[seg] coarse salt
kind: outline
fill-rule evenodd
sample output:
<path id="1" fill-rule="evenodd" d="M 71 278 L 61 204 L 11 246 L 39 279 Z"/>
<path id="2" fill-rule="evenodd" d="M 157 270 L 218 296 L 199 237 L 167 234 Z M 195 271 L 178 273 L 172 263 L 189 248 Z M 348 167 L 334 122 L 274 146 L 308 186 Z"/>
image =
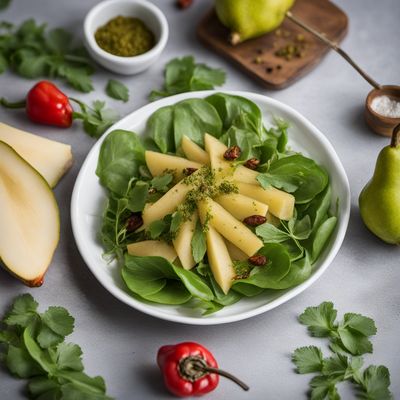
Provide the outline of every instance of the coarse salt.
<path id="1" fill-rule="evenodd" d="M 400 118 L 400 102 L 393 99 L 385 95 L 376 97 L 372 100 L 371 105 L 372 110 L 381 115 L 386 117 L 395 118 Z"/>

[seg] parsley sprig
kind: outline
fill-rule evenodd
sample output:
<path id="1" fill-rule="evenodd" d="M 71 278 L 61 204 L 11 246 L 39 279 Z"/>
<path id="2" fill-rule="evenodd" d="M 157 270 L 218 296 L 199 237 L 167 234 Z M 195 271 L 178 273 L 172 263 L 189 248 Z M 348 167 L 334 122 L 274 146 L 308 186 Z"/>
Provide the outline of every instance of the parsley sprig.
<path id="1" fill-rule="evenodd" d="M 24 78 L 35 79 L 40 77 L 57 78 L 65 79 L 72 87 L 81 92 L 89 92 L 94 90 L 90 76 L 94 71 L 91 61 L 84 48 L 81 44 L 76 45 L 72 34 L 63 29 L 58 28 L 47 30 L 46 24 L 38 24 L 34 19 L 30 19 L 17 26 L 8 22 L 0 22 L 0 74 L 10 69 Z"/>
<path id="2" fill-rule="evenodd" d="M 358 314 L 346 313 L 341 321 L 336 322 L 337 312 L 332 302 L 323 302 L 319 306 L 307 308 L 299 317 L 299 321 L 306 326 L 310 334 L 315 337 L 329 338 L 332 355 L 328 357 L 324 357 L 321 349 L 315 346 L 302 347 L 295 350 L 291 357 L 299 374 L 318 373 L 310 382 L 310 399 L 315 400 L 341 400 L 337 388 L 337 384 L 344 381 L 349 381 L 354 384 L 357 397 L 361 399 L 372 400 L 382 400 L 393 399 L 389 390 L 390 382 L 390 375 L 388 369 L 384 366 L 371 365 L 362 371 L 364 361 L 361 355 L 372 352 L 373 348 L 369 337 L 375 335 L 377 331 L 374 321 L 370 318 Z"/>
<path id="3" fill-rule="evenodd" d="M 64 307 L 50 307 L 43 313 L 38 312 L 38 304 L 29 293 L 16 298 L 8 314 L 3 318 L 0 333 L 0 359 L 14 376 L 28 380 L 28 395 L 30 399 L 68 399 L 107 400 L 111 398 L 106 395 L 106 387 L 102 377 L 91 377 L 84 373 L 84 367 L 82 363 L 82 350 L 78 345 L 64 342 L 65 337 L 72 333 L 74 326 L 74 319 Z"/>

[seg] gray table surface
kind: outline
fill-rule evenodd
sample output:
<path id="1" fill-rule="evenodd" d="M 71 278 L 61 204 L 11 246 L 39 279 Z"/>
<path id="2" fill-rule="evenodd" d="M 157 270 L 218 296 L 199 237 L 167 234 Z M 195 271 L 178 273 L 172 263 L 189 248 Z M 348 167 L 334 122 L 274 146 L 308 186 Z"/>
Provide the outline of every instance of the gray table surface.
<path id="1" fill-rule="evenodd" d="M 352 190 L 352 210 L 348 232 L 341 250 L 328 270 L 313 286 L 287 303 L 263 315 L 229 325 L 196 327 L 161 321 L 136 311 L 117 300 L 100 285 L 85 265 L 77 250 L 71 230 L 69 207 L 73 185 L 81 165 L 94 141 L 83 132 L 78 124 L 66 131 L 30 124 L 20 112 L 0 110 L 0 121 L 72 145 L 75 161 L 74 166 L 55 189 L 62 220 L 61 240 L 43 286 L 35 289 L 27 288 L 0 268 L 0 311 L 2 315 L 17 294 L 29 292 L 37 299 L 43 309 L 51 305 L 63 305 L 76 317 L 76 329 L 69 339 L 83 346 L 85 368 L 90 375 L 99 374 L 106 379 L 109 394 L 117 399 L 168 399 L 155 364 L 155 355 L 160 345 L 190 340 L 202 343 L 214 352 L 220 365 L 240 375 L 251 387 L 251 392 L 245 393 L 228 381 L 222 380 L 217 390 L 206 398 L 213 399 L 259 399 L 284 400 L 305 398 L 309 377 L 295 374 L 290 359 L 290 352 L 300 346 L 314 344 L 325 347 L 324 341 L 310 338 L 295 318 L 307 307 L 328 300 L 334 301 L 340 313 L 353 311 L 374 317 L 379 333 L 373 340 L 374 353 L 365 357 L 367 363 L 384 364 L 390 369 L 392 377 L 392 393 L 400 399 L 400 289 L 400 248 L 384 244 L 368 232 L 362 224 L 357 205 L 358 194 L 372 174 L 378 152 L 389 141 L 370 132 L 363 121 L 363 104 L 370 87 L 332 51 L 315 70 L 291 87 L 280 91 L 267 91 L 217 55 L 202 46 L 195 37 L 194 27 L 199 19 L 211 6 L 212 0 L 197 0 L 191 9 L 181 12 L 175 8 L 173 0 L 154 1 L 167 15 L 171 30 L 167 47 L 158 63 L 141 75 L 119 78 L 130 87 L 131 99 L 127 104 L 107 99 L 108 103 L 124 115 L 146 104 L 149 91 L 162 83 L 163 65 L 173 57 L 192 54 L 200 61 L 226 70 L 228 78 L 224 88 L 252 91 L 268 95 L 291 106 L 303 114 L 325 134 L 334 146 L 346 169 Z M 337 0 L 338 5 L 350 16 L 350 29 L 343 46 L 381 83 L 400 84 L 399 70 L 400 5 L 398 0 L 363 0 L 353 1 Z M 32 17 L 53 26 L 62 26 L 82 36 L 82 22 L 85 14 L 98 0 L 14 0 L 10 8 L 0 15 L 0 19 L 16 22 Z M 0 76 L 0 95 L 12 99 L 22 98 L 33 83 L 8 73 Z M 0 369 L 0 399 L 24 399 L 24 382 L 10 377 L 4 369 Z M 100 69 L 95 76 L 95 92 L 83 95 L 66 88 L 69 93 L 86 101 L 105 97 L 103 89 L 107 80 L 112 74 Z M 345 385 L 339 390 L 345 400 L 354 397 L 349 387 Z M 6 234 L 5 227 L 0 227 L 0 234 Z"/>

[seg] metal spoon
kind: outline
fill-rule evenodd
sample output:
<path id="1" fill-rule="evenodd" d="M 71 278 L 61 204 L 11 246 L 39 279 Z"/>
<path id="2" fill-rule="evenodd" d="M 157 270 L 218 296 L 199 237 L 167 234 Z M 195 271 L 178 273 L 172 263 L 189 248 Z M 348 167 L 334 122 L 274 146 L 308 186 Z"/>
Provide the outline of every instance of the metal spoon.
<path id="1" fill-rule="evenodd" d="M 315 36 L 334 50 L 340 55 L 374 88 L 367 96 L 365 106 L 365 115 L 366 121 L 372 130 L 379 134 L 386 136 L 391 136 L 393 131 L 394 127 L 400 123 L 400 118 L 390 118 L 377 113 L 371 107 L 372 100 L 376 97 L 385 95 L 396 101 L 400 101 L 400 86 L 394 85 L 385 85 L 383 86 L 378 83 L 361 68 L 337 43 L 330 40 L 322 33 L 317 31 L 295 16 L 289 11 L 286 14 L 287 18 L 302 28 Z"/>

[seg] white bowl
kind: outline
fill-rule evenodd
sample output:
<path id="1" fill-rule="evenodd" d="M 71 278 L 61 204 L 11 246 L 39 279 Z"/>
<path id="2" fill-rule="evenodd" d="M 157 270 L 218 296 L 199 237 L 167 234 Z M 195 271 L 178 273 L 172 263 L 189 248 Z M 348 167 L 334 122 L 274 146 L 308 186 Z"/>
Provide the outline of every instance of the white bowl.
<path id="1" fill-rule="evenodd" d="M 143 71 L 156 61 L 165 47 L 168 39 L 169 31 L 168 24 L 165 16 L 161 10 L 148 1 L 144 0 L 107 0 L 98 4 L 90 10 L 85 19 L 84 26 L 85 45 L 92 58 L 104 67 L 114 72 L 125 75 L 129 75 L 136 74 Z M 133 16 L 142 20 L 155 36 L 156 43 L 154 47 L 145 53 L 131 57 L 122 57 L 111 54 L 100 48 L 95 39 L 95 33 L 97 29 L 105 24 L 110 20 L 120 15 L 125 16 Z"/>
<path id="2" fill-rule="evenodd" d="M 265 125 L 272 123 L 274 117 L 281 117 L 290 123 L 289 142 L 292 148 L 312 157 L 315 161 L 324 166 L 329 173 L 332 187 L 332 208 L 336 210 L 336 199 L 339 199 L 338 208 L 338 223 L 327 246 L 314 265 L 313 273 L 305 282 L 291 289 L 268 292 L 253 298 L 244 298 L 237 303 L 227 307 L 212 315 L 203 317 L 194 310 L 183 306 L 167 306 L 138 300 L 130 295 L 120 276 L 120 268 L 115 264 L 108 265 L 102 256 L 104 250 L 98 239 L 98 233 L 107 196 L 95 173 L 100 147 L 108 133 L 104 134 L 92 148 L 83 164 L 76 181 L 72 197 L 71 214 L 73 232 L 81 255 L 92 272 L 102 285 L 117 298 L 134 308 L 143 312 L 162 319 L 188 324 L 205 325 L 221 324 L 245 319 L 270 310 L 296 296 L 317 280 L 332 262 L 340 247 L 345 236 L 350 214 L 350 192 L 348 180 L 343 167 L 333 147 L 324 135 L 304 117 L 287 105 L 265 96 L 248 92 L 225 91 L 225 93 L 242 96 L 256 103 L 262 111 Z M 146 105 L 117 122 L 108 132 L 117 129 L 131 130 L 143 135 L 147 118 L 159 108 L 189 98 L 202 98 L 214 93 L 216 91 L 202 91 L 182 94 L 166 98 Z"/>

